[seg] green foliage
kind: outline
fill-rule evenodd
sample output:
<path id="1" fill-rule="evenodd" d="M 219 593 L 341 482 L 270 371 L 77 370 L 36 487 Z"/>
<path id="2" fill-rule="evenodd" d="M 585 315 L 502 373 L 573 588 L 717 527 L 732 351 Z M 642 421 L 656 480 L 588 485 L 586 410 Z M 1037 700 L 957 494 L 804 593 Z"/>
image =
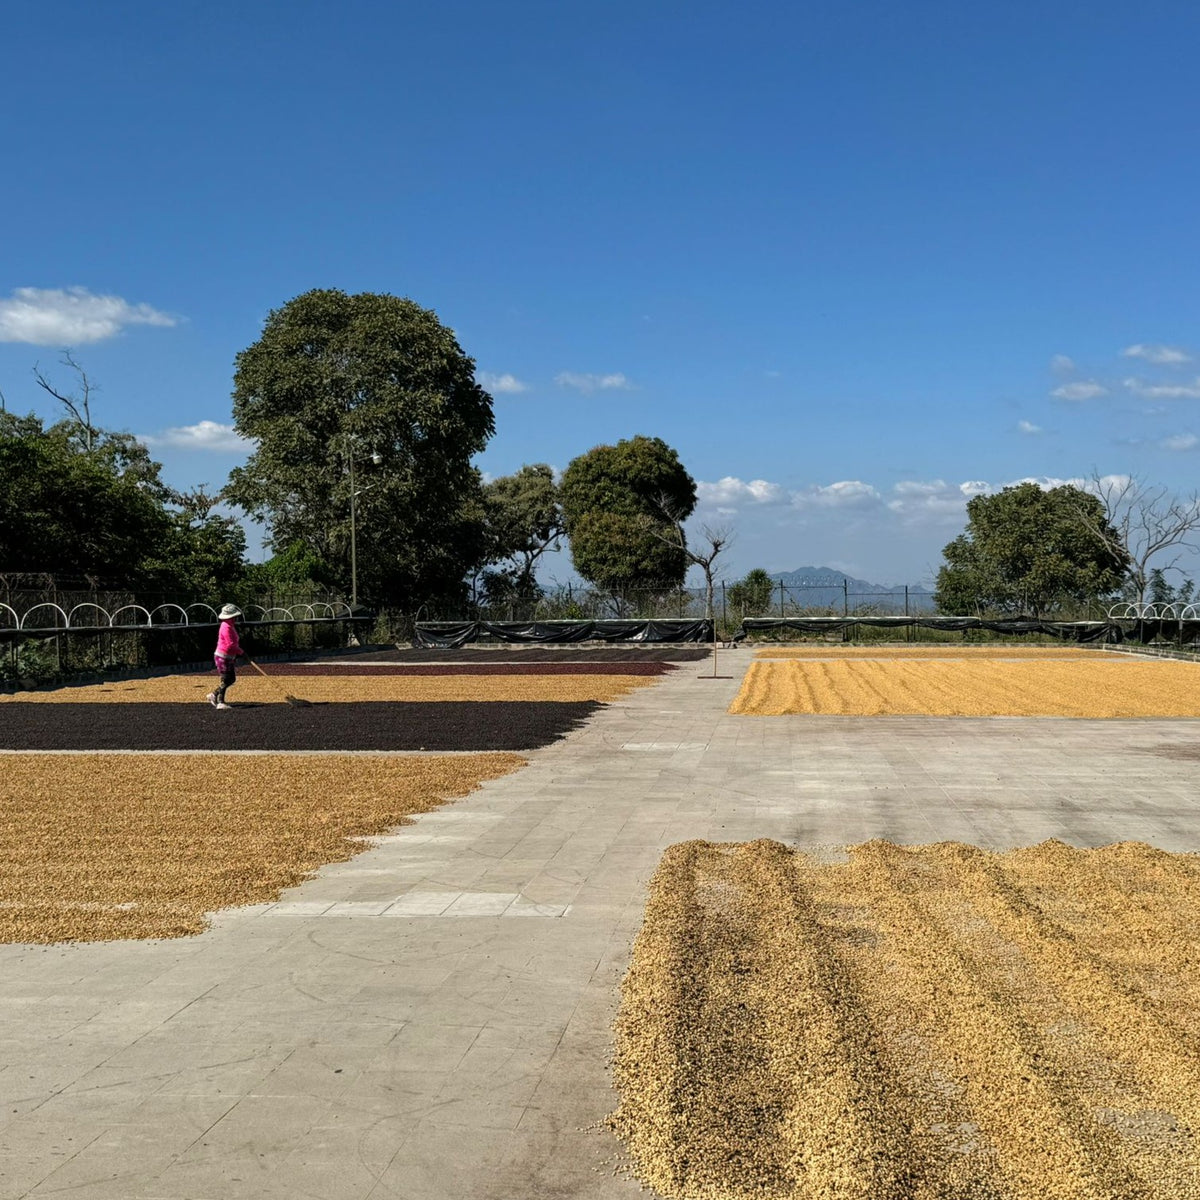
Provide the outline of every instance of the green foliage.
<path id="1" fill-rule="evenodd" d="M 1149 582 L 1149 592 L 1148 599 L 1150 603 L 1159 604 L 1171 603 L 1173 598 L 1173 590 L 1166 581 L 1164 570 L 1160 568 L 1155 568 L 1150 571 Z"/>
<path id="2" fill-rule="evenodd" d="M 85 451 L 75 439 L 73 423 L 61 422 L 46 429 L 37 417 L 0 413 L 0 568 L 6 571 L 105 575 L 135 586 L 158 578 L 153 556 L 170 536 L 171 520 L 163 500 L 169 494 L 158 478 L 159 467 L 130 435 L 100 434 L 92 452 Z"/>
<path id="3" fill-rule="evenodd" d="M 351 462 L 358 494 L 356 527 L 360 594 L 377 602 L 403 606 L 461 594 L 463 577 L 487 558 L 482 483 L 470 461 L 494 432 L 491 397 L 474 381 L 474 364 L 433 312 L 391 295 L 313 289 L 269 314 L 260 339 L 238 355 L 233 399 L 235 428 L 258 445 L 245 466 L 234 471 L 226 495 L 270 527 L 272 545 L 283 548 L 297 542 L 336 570 L 344 588 L 350 581 Z"/>
<path id="4" fill-rule="evenodd" d="M 1021 483 L 992 495 L 975 496 L 967 503 L 968 528 L 944 548 L 945 563 L 938 573 L 935 600 L 940 612 L 962 614 L 979 612 L 1026 613 L 1039 616 L 1109 596 L 1119 588 L 1128 567 L 1128 556 L 1113 548 L 1120 540 L 1108 524 L 1102 503 L 1093 495 L 1069 484 L 1046 490 L 1033 483 Z M 1097 528 L 1107 533 L 1103 539 L 1093 531 Z"/>
<path id="5" fill-rule="evenodd" d="M 250 564 L 245 570 L 245 584 L 247 592 L 265 594 L 278 592 L 323 590 L 334 586 L 335 573 L 332 567 L 317 556 L 302 542 L 296 541 L 263 563 Z"/>
<path id="6" fill-rule="evenodd" d="M 777 589 L 775 584 L 764 568 L 754 568 L 741 580 L 729 587 L 727 594 L 728 605 L 741 616 L 760 616 L 768 612 L 771 606 L 773 597 Z"/>
<path id="7" fill-rule="evenodd" d="M 499 565 L 497 570 L 486 572 L 483 581 L 484 593 L 490 604 L 513 598 L 522 601 L 536 600 L 541 592 L 534 575 L 537 562 L 544 553 L 556 548 L 564 527 L 558 492 L 551 467 L 545 464 L 524 465 L 516 474 L 496 479 L 484 486 L 484 498 L 489 540 L 489 561 Z"/>
<path id="8" fill-rule="evenodd" d="M 14 657 L 6 650 L 0 654 L 0 682 L 23 687 L 38 686 L 55 681 L 61 676 L 53 643 L 28 640 L 19 643 Z"/>
<path id="9" fill-rule="evenodd" d="M 1176 588 L 1166 580 L 1164 568 L 1155 568 L 1150 571 L 1149 582 L 1148 602 L 1156 604 L 1174 604 L 1178 606 L 1185 606 L 1195 602 L 1196 594 L 1195 583 L 1189 578 L 1184 578 Z"/>
<path id="10" fill-rule="evenodd" d="M 620 598 L 636 590 L 668 591 L 682 586 L 688 563 L 675 531 L 695 508 L 696 486 L 675 451 L 660 439 L 640 435 L 611 445 L 600 445 L 573 460 L 565 470 L 559 490 L 575 568 L 582 577 Z"/>
<path id="11" fill-rule="evenodd" d="M 156 552 L 154 563 L 163 584 L 192 597 L 220 598 L 244 580 L 246 540 L 243 528 L 234 518 L 214 513 L 221 497 L 207 493 L 202 486 L 190 492 L 172 494 L 171 500 L 177 509 L 170 514 L 170 524 L 162 545 Z"/>
<path id="12" fill-rule="evenodd" d="M 128 588 L 180 593 L 190 598 L 217 596 L 242 579 L 246 536 L 234 519 L 211 514 L 217 499 L 198 492 L 180 496 L 160 481 L 160 466 L 132 435 L 90 429 L 91 448 L 78 436 L 77 423 L 69 420 L 45 428 L 37 417 L 0 413 L 0 570 L 66 576 L 98 576 Z"/>

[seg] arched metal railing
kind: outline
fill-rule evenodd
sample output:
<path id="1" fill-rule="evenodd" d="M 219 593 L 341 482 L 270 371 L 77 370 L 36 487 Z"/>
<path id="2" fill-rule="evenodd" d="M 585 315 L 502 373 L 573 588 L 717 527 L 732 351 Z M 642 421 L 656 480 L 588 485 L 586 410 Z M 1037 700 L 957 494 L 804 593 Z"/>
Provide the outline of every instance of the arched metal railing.
<path id="1" fill-rule="evenodd" d="M 182 624 L 186 625 L 190 623 L 188 619 L 187 611 L 181 605 L 170 603 L 165 603 L 155 608 L 150 614 L 150 621 L 152 625 L 158 613 L 173 610 L 179 613 L 182 618 Z M 178 624 L 178 622 L 161 622 L 164 624 Z"/>
<path id="2" fill-rule="evenodd" d="M 195 602 L 186 606 L 171 602 L 160 604 L 152 609 L 140 604 L 124 604 L 112 610 L 92 601 L 82 601 L 68 609 L 51 601 L 42 601 L 22 611 L 7 603 L 0 602 L 0 630 L 50 634 L 60 632 L 155 628 L 164 630 L 213 625 L 219 620 L 216 609 L 204 602 Z M 342 601 L 313 601 L 267 607 L 256 604 L 247 604 L 244 611 L 249 623 L 305 623 L 356 619 L 350 606 Z"/>
<path id="3" fill-rule="evenodd" d="M 34 628 L 28 624 L 30 615 L 42 609 L 51 609 L 58 613 L 63 619 L 63 626 L 54 626 L 50 628 L 69 628 L 69 621 L 68 614 L 58 605 L 51 602 L 41 602 L 27 610 L 19 619 L 18 628 L 25 629 Z"/>
<path id="4" fill-rule="evenodd" d="M 80 628 L 80 623 L 75 621 L 75 614 L 86 609 L 94 610 L 102 616 L 103 620 L 97 621 L 94 627 L 110 626 L 112 622 L 110 613 L 99 604 L 88 602 L 82 602 L 72 607 L 67 616 L 67 628 Z"/>
<path id="5" fill-rule="evenodd" d="M 1109 620 L 1125 621 L 1146 620 L 1164 620 L 1171 621 L 1197 619 L 1199 606 L 1195 603 L 1186 605 L 1170 602 L 1119 602 L 1108 609 Z"/>
<path id="6" fill-rule="evenodd" d="M 129 611 L 139 611 L 145 615 L 146 619 L 144 623 L 146 626 L 152 625 L 151 613 L 146 608 L 140 605 L 133 604 L 123 606 L 114 611 L 110 619 L 110 627 L 116 627 L 118 623 L 116 619 L 122 613 Z M 132 623 L 136 625 L 143 623 L 136 622 Z"/>

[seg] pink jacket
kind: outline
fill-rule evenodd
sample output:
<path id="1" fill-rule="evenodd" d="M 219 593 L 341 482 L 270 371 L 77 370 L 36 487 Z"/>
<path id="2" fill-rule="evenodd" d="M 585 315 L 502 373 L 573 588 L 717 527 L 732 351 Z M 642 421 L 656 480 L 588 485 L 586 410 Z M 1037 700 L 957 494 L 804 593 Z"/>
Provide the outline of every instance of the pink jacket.
<path id="1" fill-rule="evenodd" d="M 220 623 L 220 628 L 216 650 L 216 655 L 229 658 L 235 658 L 242 654 L 238 634 L 233 620 L 225 620 Z"/>

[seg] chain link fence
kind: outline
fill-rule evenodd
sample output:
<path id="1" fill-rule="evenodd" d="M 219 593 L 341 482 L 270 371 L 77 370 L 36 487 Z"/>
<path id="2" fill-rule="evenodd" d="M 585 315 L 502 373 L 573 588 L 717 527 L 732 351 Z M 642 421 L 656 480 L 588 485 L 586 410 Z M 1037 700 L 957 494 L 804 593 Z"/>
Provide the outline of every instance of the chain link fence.
<path id="1" fill-rule="evenodd" d="M 705 587 L 635 591 L 614 595 L 586 585 L 564 584 L 549 587 L 537 598 L 523 599 L 516 596 L 488 603 L 480 597 L 457 606 L 423 606 L 412 619 L 426 621 L 541 621 L 571 619 L 703 618 L 709 615 Z M 902 586 L 868 591 L 854 588 L 848 580 L 798 585 L 775 581 L 748 603 L 743 585 L 717 580 L 712 593 L 712 614 L 719 637 L 727 641 L 748 617 L 926 617 L 937 612 L 933 589 Z M 963 634 L 911 629 L 904 632 L 860 627 L 836 635 L 845 641 L 910 640 L 963 640 Z M 1108 602 L 1082 604 L 1066 601 L 1054 606 L 1055 619 L 1070 621 L 1106 620 Z M 406 640 L 412 623 L 403 619 L 393 623 L 398 640 Z M 994 635 L 971 632 L 969 640 L 990 640 Z M 986 616 L 983 612 L 957 615 Z"/>
<path id="2" fill-rule="evenodd" d="M 460 606 L 424 607 L 418 615 L 418 620 L 521 620 L 633 618 L 700 618 L 708 616 L 705 587 L 632 591 L 616 595 L 587 586 L 567 583 L 553 586 L 534 599 L 515 597 L 489 603 L 478 597 Z M 765 604 L 747 605 L 734 584 L 719 580 L 714 584 L 711 614 L 720 626 L 737 625 L 747 616 L 854 615 L 913 615 L 934 610 L 933 592 L 908 587 L 866 592 L 852 590 L 847 582 L 806 585 L 774 584 Z"/>

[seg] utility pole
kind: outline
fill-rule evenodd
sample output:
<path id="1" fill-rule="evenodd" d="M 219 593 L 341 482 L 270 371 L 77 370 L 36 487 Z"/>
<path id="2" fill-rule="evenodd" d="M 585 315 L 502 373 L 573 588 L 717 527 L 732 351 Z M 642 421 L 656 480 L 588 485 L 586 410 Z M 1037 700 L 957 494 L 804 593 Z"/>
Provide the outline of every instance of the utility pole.
<path id="1" fill-rule="evenodd" d="M 351 561 L 351 608 L 353 613 L 357 608 L 357 573 L 356 550 L 356 498 L 357 494 L 355 481 L 353 452 L 348 430 L 345 435 L 346 456 L 348 464 L 350 493 L 350 539 Z"/>

